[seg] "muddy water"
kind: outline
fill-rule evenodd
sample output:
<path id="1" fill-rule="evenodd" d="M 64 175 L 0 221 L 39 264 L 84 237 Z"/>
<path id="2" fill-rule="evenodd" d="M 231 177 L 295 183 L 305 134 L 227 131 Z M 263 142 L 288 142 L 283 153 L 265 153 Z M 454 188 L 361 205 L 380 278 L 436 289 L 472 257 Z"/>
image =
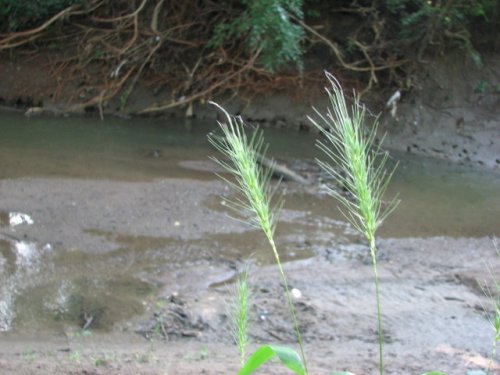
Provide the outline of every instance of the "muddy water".
<path id="1" fill-rule="evenodd" d="M 272 255 L 255 250 L 266 246 L 264 240 L 253 232 L 236 227 L 198 232 L 199 224 L 193 223 L 188 236 L 176 235 L 160 229 L 152 233 L 140 233 L 143 223 L 130 221 L 120 227 L 120 216 L 132 216 L 126 211 L 110 211 L 109 226 L 104 217 L 102 224 L 83 209 L 98 210 L 90 204 L 93 199 L 107 205 L 108 200 L 99 197 L 107 193 L 111 202 L 126 208 L 134 205 L 128 199 L 144 186 L 166 178 L 180 178 L 208 182 L 214 179 L 213 166 L 207 163 L 207 155 L 215 154 L 206 140 L 206 134 L 214 129 L 213 124 L 192 121 L 176 123 L 162 119 L 108 119 L 104 122 L 86 118 L 27 118 L 3 114 L 0 118 L 0 180 L 19 184 L 27 198 L 24 207 L 22 192 L 17 195 L 0 190 L 0 331 L 12 331 L 45 329 L 64 330 L 66 326 L 108 328 L 142 313 L 155 297 L 156 289 L 170 285 L 173 292 L 193 282 L 178 270 L 197 264 L 207 264 L 207 274 L 197 277 L 204 282 L 195 287 L 208 287 L 234 275 L 234 262 L 251 255 L 260 263 L 272 262 Z M 401 162 L 388 194 L 399 194 L 401 205 L 380 231 L 384 237 L 481 236 L 493 234 L 500 226 L 500 178 L 487 173 L 403 154 L 393 154 L 393 160 Z M 331 199 L 316 188 L 305 190 L 289 185 L 283 219 L 276 232 L 286 260 L 305 258 L 319 252 L 330 252 L 330 257 L 357 257 L 366 253 L 362 242 L 343 220 Z M 311 160 L 318 156 L 312 134 L 268 130 L 266 136 L 271 145 L 270 154 L 283 160 L 300 159 Z M 192 194 L 187 200 L 194 204 L 192 213 L 187 212 L 185 219 L 166 221 L 165 225 L 182 228 L 189 215 L 213 217 L 226 211 L 217 194 L 206 193 L 195 205 Z M 93 181 L 104 181 L 110 192 L 84 189 L 78 194 L 78 186 L 93 185 Z M 133 193 L 115 198 L 118 186 L 135 183 Z M 57 207 L 74 207 L 74 215 L 58 217 Z M 66 185 L 56 184 L 43 195 L 36 191 L 62 178 Z M 33 222 L 19 220 L 29 213 L 23 211 L 42 212 Z M 214 258 L 227 264 L 209 271 Z M 75 226 L 84 235 L 72 237 L 61 232 L 70 233 Z M 50 241 L 47 233 L 52 231 L 61 241 Z M 52 207 L 50 202 L 59 202 L 51 193 L 60 195 L 63 201 Z"/>

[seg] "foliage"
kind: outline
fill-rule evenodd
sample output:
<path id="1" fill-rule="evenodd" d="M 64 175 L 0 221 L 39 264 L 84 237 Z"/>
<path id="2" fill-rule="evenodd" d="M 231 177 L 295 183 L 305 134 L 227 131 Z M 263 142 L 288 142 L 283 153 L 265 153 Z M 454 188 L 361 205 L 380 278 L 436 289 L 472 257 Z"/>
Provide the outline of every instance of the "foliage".
<path id="1" fill-rule="evenodd" d="M 349 1 L 335 0 L 203 0 L 169 1 L 32 0 L 0 0 L 0 52 L 36 45 L 39 51 L 56 47 L 66 50 L 64 65 L 56 58 L 50 69 L 57 71 L 59 92 L 77 82 L 84 82 L 63 109 L 67 111 L 98 110 L 101 116 L 114 99 L 120 100 L 119 111 L 127 111 L 128 99 L 142 82 L 157 93 L 166 88 L 170 94 L 158 103 L 138 109 L 140 114 L 161 112 L 176 108 L 192 108 L 193 104 L 206 101 L 229 91 L 245 96 L 263 95 L 276 90 L 292 92 L 298 97 L 315 88 L 320 79 L 321 68 L 335 69 L 340 76 L 348 74 L 364 87 L 360 95 L 376 87 L 382 89 L 396 86 L 404 90 L 412 89 L 421 64 L 441 54 L 451 47 L 463 49 L 479 67 L 482 63 L 478 47 L 494 50 L 498 48 L 498 28 L 500 9 L 498 0 L 450 0 L 446 1 L 412 0 Z M 313 63 L 304 67 L 303 56 L 307 52 Z M 53 25 L 64 24 L 64 30 Z M 290 70 L 297 66 L 299 74 Z"/>
<path id="2" fill-rule="evenodd" d="M 254 352 L 238 373 L 238 375 L 248 375 L 252 373 L 262 365 L 275 357 L 279 359 L 283 365 L 299 375 L 305 375 L 307 374 L 300 357 L 295 351 L 287 347 L 268 345 L 263 345 Z"/>
<path id="3" fill-rule="evenodd" d="M 292 17 L 303 19 L 302 0 L 242 0 L 245 9 L 242 15 L 229 22 L 219 24 L 216 28 L 211 42 L 212 46 L 219 46 L 231 38 L 244 38 L 251 52 L 260 51 L 260 61 L 268 71 L 274 72 L 284 64 L 288 62 L 295 63 L 299 69 L 303 70 L 302 57 L 302 49 L 301 42 L 304 37 L 304 30 L 292 21 Z"/>
<path id="4" fill-rule="evenodd" d="M 400 20 L 399 26 L 402 35 L 408 36 L 417 34 L 421 36 L 424 30 L 418 29 L 419 24 L 430 21 L 434 18 L 438 18 L 445 28 L 456 29 L 480 21 L 484 21 L 488 22 L 495 9 L 498 5 L 496 0 L 481 0 L 477 1 L 463 0 L 457 0 L 445 2 L 438 1 L 416 0 L 386 0 L 385 4 L 388 11 Z"/>
<path id="5" fill-rule="evenodd" d="M 83 4 L 85 0 L 0 0 L 0 27 L 0 31 L 8 31 L 10 32 L 34 26 L 67 7 L 76 4 Z"/>
<path id="6" fill-rule="evenodd" d="M 440 45 L 454 43 L 465 49 L 477 67 L 482 65 L 481 57 L 471 43 L 471 34 L 478 23 L 489 23 L 498 5 L 497 0 L 481 0 L 477 1 L 459 0 L 443 2 L 439 1 L 415 0 L 386 0 L 385 3 L 392 30 L 396 35 L 410 45 L 418 45 L 422 48 L 432 45 Z"/>

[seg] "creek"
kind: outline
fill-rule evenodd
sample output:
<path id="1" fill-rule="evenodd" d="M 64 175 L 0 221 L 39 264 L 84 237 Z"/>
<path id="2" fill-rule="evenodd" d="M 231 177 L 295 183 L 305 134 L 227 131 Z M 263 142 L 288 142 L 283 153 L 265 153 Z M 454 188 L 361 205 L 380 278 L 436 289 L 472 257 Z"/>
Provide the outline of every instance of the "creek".
<path id="1" fill-rule="evenodd" d="M 1 114 L 0 122 L 0 330 L 14 332 L 44 329 L 55 330 L 69 324 L 107 329 L 142 313 L 159 288 L 168 282 L 164 275 L 197 263 L 210 262 L 214 259 L 234 261 L 253 253 L 264 241 L 252 231 L 217 225 L 215 233 L 195 232 L 201 226 L 192 217 L 199 211 L 185 212 L 181 219 L 172 219 L 169 231 L 162 236 L 160 223 L 150 234 L 139 213 L 135 220 L 120 221 L 120 215 L 128 217 L 129 196 L 138 197 L 142 188 L 145 192 L 137 206 L 154 210 L 162 201 L 152 204 L 146 201 L 164 179 L 184 181 L 177 189 L 186 189 L 186 202 L 200 208 L 208 217 L 225 212 L 216 193 L 191 191 L 190 180 L 209 184 L 217 178 L 207 156 L 216 154 L 207 141 L 206 135 L 217 127 L 213 122 L 137 118 L 131 119 L 108 118 L 104 121 L 91 118 L 38 117 L 29 119 L 15 114 Z M 495 234 L 500 225 L 500 179 L 498 175 L 438 160 L 391 152 L 391 163 L 400 162 L 387 195 L 398 194 L 401 204 L 380 230 L 381 237 L 389 238 L 412 237 L 482 237 Z M 333 247 L 339 257 L 364 251 L 362 243 L 345 222 L 330 198 L 324 194 L 293 186 L 287 190 L 283 224 L 278 227 L 278 240 L 285 244 L 285 260 L 306 258 Z M 293 160 L 312 161 L 320 155 L 315 146 L 315 134 L 266 128 L 265 136 L 270 145 L 268 155 L 287 163 Z M 83 210 L 96 210 L 109 200 L 124 210 L 119 212 L 109 210 L 109 227 Z M 192 219 L 194 223 L 185 234 L 175 234 L 175 228 Z M 133 193 L 119 195 L 120 186 L 129 186 Z M 272 257 L 257 257 L 260 262 L 272 262 Z M 214 282 L 228 274 L 226 270 L 213 278 Z M 87 242 L 78 240 L 84 235 L 94 240 Z M 58 206 L 69 210 L 61 216 Z M 76 229 L 83 234 L 69 236 Z M 205 274 L 192 276 L 202 280 Z M 61 237 L 60 241 L 48 239 Z"/>

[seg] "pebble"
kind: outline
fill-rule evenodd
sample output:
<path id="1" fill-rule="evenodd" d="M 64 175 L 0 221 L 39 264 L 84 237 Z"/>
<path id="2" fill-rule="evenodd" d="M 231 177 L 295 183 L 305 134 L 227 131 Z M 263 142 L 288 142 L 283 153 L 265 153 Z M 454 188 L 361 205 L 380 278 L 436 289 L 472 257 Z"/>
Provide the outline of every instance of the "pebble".
<path id="1" fill-rule="evenodd" d="M 299 289 L 295 288 L 292 288 L 290 292 L 292 296 L 294 299 L 298 299 L 302 298 L 302 293 Z"/>

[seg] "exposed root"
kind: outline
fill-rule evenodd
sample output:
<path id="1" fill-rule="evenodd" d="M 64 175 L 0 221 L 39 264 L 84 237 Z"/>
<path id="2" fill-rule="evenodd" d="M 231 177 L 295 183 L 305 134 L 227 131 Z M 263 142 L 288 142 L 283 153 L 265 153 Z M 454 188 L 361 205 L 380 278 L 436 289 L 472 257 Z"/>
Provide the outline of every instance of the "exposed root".
<path id="1" fill-rule="evenodd" d="M 196 101 L 210 100 L 217 95 L 258 95 L 282 89 L 301 95 L 301 89 L 323 81 L 321 69 L 307 70 L 300 76 L 297 72 L 272 74 L 258 64 L 259 51 L 249 52 L 243 38 L 235 38 L 216 48 L 209 45 L 216 26 L 236 18 L 241 10 L 230 2 L 202 1 L 145 0 L 106 2 L 99 0 L 89 0 L 86 6 L 73 5 L 59 12 L 36 28 L 0 36 L 0 52 L 32 46 L 35 41 L 41 46 L 55 40 L 67 50 L 63 59 L 53 63 L 52 72 L 57 85 L 54 97 L 59 97 L 63 89 L 72 83 L 77 89 L 67 105 L 67 111 L 77 111 L 90 107 L 97 108 L 102 117 L 109 100 L 119 98 L 119 111 L 125 111 L 128 99 L 139 82 L 154 91 L 165 90 L 171 94 L 170 99 L 139 110 L 143 114 L 160 112 L 179 107 L 190 107 Z M 335 42 L 334 32 L 323 33 L 303 20 L 295 18 L 294 22 L 301 25 L 308 34 L 306 45 L 311 47 L 319 43 L 328 47 L 331 52 L 331 61 L 327 61 L 323 67 L 343 75 L 350 73 L 359 82 L 363 82 L 364 88 L 357 90 L 363 94 L 380 84 L 382 75 L 384 85 L 394 82 L 400 87 L 414 62 L 389 43 L 383 20 L 372 7 L 363 7 L 354 2 L 347 7 L 332 12 L 355 14 L 368 19 L 347 37 L 356 52 L 347 54 L 345 47 Z M 436 37 L 430 29 L 426 41 Z M 419 49 L 418 56 L 424 53 Z"/>

